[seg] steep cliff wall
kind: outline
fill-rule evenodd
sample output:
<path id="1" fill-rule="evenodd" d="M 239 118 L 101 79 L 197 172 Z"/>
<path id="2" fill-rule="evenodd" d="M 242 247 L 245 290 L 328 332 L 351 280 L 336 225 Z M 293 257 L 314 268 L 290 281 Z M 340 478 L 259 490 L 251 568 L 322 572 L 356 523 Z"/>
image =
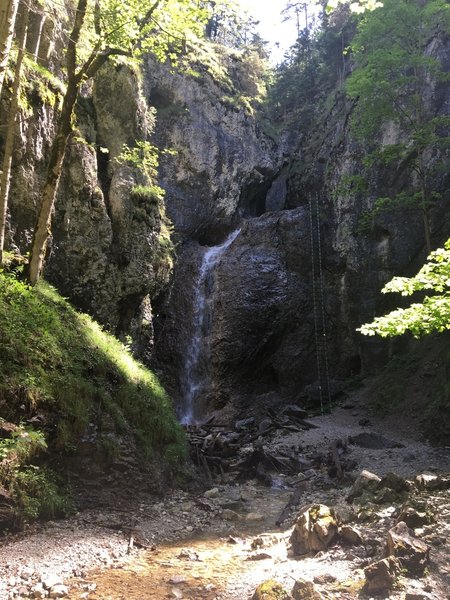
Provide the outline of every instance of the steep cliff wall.
<path id="1" fill-rule="evenodd" d="M 151 299 L 167 282 L 171 267 L 169 233 L 164 204 L 159 194 L 137 188 L 149 183 L 139 167 L 119 158 L 124 144 L 134 147 L 136 142 L 148 140 L 153 126 L 153 116 L 143 97 L 138 74 L 124 64 L 104 66 L 92 84 L 85 86 L 77 107 L 77 129 L 70 140 L 52 224 L 52 232 L 46 266 L 46 278 L 79 307 L 93 315 L 110 330 L 118 334 L 132 334 L 137 348 L 148 357 L 151 352 L 152 334 Z M 28 66 L 30 84 L 26 90 L 27 119 L 19 124 L 11 190 L 8 248 L 25 253 L 29 248 L 46 171 L 47 156 L 55 133 L 55 122 L 58 116 L 60 93 L 56 88 L 51 95 L 43 95 L 47 81 L 40 72 Z"/>
<path id="2" fill-rule="evenodd" d="M 206 382 L 197 400 L 203 414 L 218 410 L 227 417 L 242 411 L 255 411 L 261 406 L 296 400 L 307 395 L 317 399 L 317 374 L 311 258 L 310 211 L 307 200 L 318 198 L 325 302 L 323 307 L 327 336 L 328 366 L 333 394 L 350 377 L 371 372 L 382 366 L 394 352 L 408 344 L 408 339 L 393 342 L 360 336 L 355 330 L 360 324 L 397 305 L 398 300 L 379 295 L 382 287 L 394 274 L 412 274 L 423 263 L 426 253 L 422 219 L 419 211 L 393 212 L 378 216 L 370 230 L 361 232 L 360 218 L 372 208 L 377 197 L 407 189 L 411 183 L 401 163 L 372 173 L 369 193 L 346 189 L 341 183 L 360 171 L 363 157 L 368 151 L 352 135 L 350 120 L 354 105 L 339 91 L 330 96 L 329 107 L 309 131 L 298 131 L 296 141 L 291 130 L 280 139 L 290 139 L 290 158 L 288 166 L 283 163 L 282 141 L 275 152 L 278 168 L 264 187 L 254 187 L 258 209 L 249 201 L 242 212 L 241 232 L 217 264 L 209 285 L 208 325 L 203 333 L 207 354 L 199 366 Z M 225 216 L 219 203 L 216 214 L 209 201 L 212 191 L 209 176 L 202 179 L 207 198 L 196 204 L 196 194 L 187 191 L 195 170 L 181 167 L 180 183 L 175 178 L 181 164 L 177 164 L 168 182 L 169 196 L 173 202 L 174 221 L 189 240 L 181 247 L 171 294 L 159 308 L 157 356 L 177 401 L 182 402 L 186 359 L 195 287 L 198 283 L 201 258 L 204 252 L 197 242 L 215 244 L 221 226 L 234 223 L 227 215 L 234 214 L 235 201 L 228 205 L 230 210 Z M 444 171 L 437 172 L 432 189 L 444 193 L 430 211 L 433 246 L 438 247 L 448 235 L 450 212 L 445 192 L 448 188 L 448 174 Z M 450 93 L 448 85 L 437 85 L 430 81 L 426 96 L 435 115 L 448 115 Z M 439 58 L 445 69 L 450 63 L 448 39 L 440 36 L 430 43 L 429 51 Z M 195 164 L 197 138 L 207 141 L 192 119 L 188 159 Z M 166 124 L 168 138 L 186 140 L 178 127 L 185 117 Z M 392 142 L 401 138 L 401 131 L 389 127 L 383 134 Z M 215 149 L 208 154 L 217 163 Z M 188 205 L 188 216 L 182 215 L 183 207 Z M 446 157 L 429 156 L 432 162 Z"/>
<path id="3" fill-rule="evenodd" d="M 206 60 L 204 55 L 190 57 L 189 70 L 177 73 L 168 66 L 148 60 L 145 67 L 145 87 L 150 104 L 156 107 L 156 127 L 154 139 L 160 147 L 176 151 L 162 156 L 160 168 L 160 182 L 166 191 L 166 201 L 168 212 L 178 234 L 208 245 L 219 241 L 242 216 L 256 216 L 265 211 L 265 196 L 279 168 L 280 156 L 276 144 L 262 132 L 251 106 L 243 102 L 241 98 L 257 96 L 258 73 L 253 73 L 249 57 L 244 53 L 233 51 L 218 46 L 209 51 L 209 59 L 214 58 L 214 69 L 201 64 L 197 60 Z"/>

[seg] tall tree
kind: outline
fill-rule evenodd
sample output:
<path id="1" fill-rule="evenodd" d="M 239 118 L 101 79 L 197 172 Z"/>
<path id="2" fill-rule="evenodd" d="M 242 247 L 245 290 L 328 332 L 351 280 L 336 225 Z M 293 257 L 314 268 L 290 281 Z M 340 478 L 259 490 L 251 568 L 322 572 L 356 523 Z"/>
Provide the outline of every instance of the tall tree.
<path id="1" fill-rule="evenodd" d="M 4 149 L 3 166 L 0 181 L 0 267 L 3 263 L 3 255 L 5 236 L 5 231 L 7 212 L 8 197 L 10 185 L 12 160 L 14 146 L 15 128 L 18 111 L 20 92 L 21 70 L 25 52 L 27 36 L 29 12 L 29 5 L 27 1 L 21 4 L 21 17 L 20 28 L 17 34 L 18 53 L 15 65 L 14 79 L 9 106 L 7 124 L 7 130 Z"/>
<path id="2" fill-rule="evenodd" d="M 355 67 L 347 83 L 348 96 L 357 99 L 353 122 L 354 130 L 373 148 L 365 164 L 391 166 L 399 162 L 411 172 L 410 181 L 415 183 L 410 191 L 380 199 L 374 204 L 377 210 L 407 206 L 420 208 L 423 217 L 425 242 L 428 254 L 431 250 L 429 211 L 433 194 L 431 183 L 431 153 L 449 144 L 448 131 L 449 117 L 436 114 L 426 92 L 428 86 L 448 77 L 438 59 L 432 56 L 427 49 L 433 36 L 450 33 L 450 7 L 445 0 L 430 0 L 426 3 L 416 0 L 385 0 L 383 8 L 370 13 L 362 20 L 352 45 Z M 399 138 L 394 142 L 386 142 L 380 134 L 387 124 L 398 124 Z"/>
<path id="3" fill-rule="evenodd" d="M 0 7 L 0 96 L 1 94 L 10 51 L 14 34 L 14 30 L 19 3 L 19 0 L 2 0 Z"/>
<path id="4" fill-rule="evenodd" d="M 78 0 L 66 52 L 66 72 L 67 86 L 57 127 L 56 135 L 50 151 L 47 175 L 43 190 L 41 205 L 34 233 L 27 275 L 29 281 L 33 286 L 38 281 L 43 268 L 47 243 L 50 233 L 51 218 L 62 170 L 65 153 L 72 128 L 73 114 L 81 84 L 94 76 L 110 57 L 117 55 L 136 56 L 145 51 L 152 51 L 157 57 L 162 58 L 174 51 L 174 46 L 184 46 L 185 36 L 189 32 L 201 35 L 208 16 L 208 9 L 198 8 L 198 3 L 193 0 L 128 0 L 124 2 L 120 0 L 108 0 L 100 5 L 99 0 Z"/>

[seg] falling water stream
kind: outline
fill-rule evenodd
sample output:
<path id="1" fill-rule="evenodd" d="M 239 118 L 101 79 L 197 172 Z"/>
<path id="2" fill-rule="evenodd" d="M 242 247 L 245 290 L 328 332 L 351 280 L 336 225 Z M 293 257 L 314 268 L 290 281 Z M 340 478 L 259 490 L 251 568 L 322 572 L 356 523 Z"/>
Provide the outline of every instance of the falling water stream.
<path id="1" fill-rule="evenodd" d="M 183 372 L 183 383 L 184 395 L 183 402 L 180 412 L 180 421 L 184 424 L 190 424 L 195 422 L 195 404 L 205 384 L 205 372 L 202 368 L 202 360 L 207 349 L 208 338 L 211 321 L 208 317 L 210 313 L 214 290 L 214 270 L 220 258 L 240 233 L 240 229 L 232 231 L 222 244 L 206 248 L 199 271 L 194 298 L 192 328 L 192 336 L 188 345 L 186 355 Z"/>

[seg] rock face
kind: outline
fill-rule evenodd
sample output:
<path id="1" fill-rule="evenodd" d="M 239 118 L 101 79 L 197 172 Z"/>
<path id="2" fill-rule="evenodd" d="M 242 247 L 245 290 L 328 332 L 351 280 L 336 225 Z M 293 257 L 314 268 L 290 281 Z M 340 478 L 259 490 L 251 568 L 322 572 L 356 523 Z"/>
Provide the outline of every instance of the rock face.
<path id="1" fill-rule="evenodd" d="M 199 244 L 213 245 L 223 241 L 230 228 L 241 226 L 241 232 L 211 274 L 208 326 L 204 333 L 206 353 L 203 363 L 206 384 L 198 398 L 202 416 L 218 412 L 227 419 L 249 406 L 297 401 L 317 379 L 315 348 L 314 313 L 325 321 L 329 373 L 333 379 L 345 379 L 384 365 L 394 347 L 402 345 L 357 335 L 356 327 L 395 306 L 378 292 L 393 275 L 414 273 L 425 259 L 423 227 L 420 214 L 389 214 L 379 220 L 373 230 L 362 235 L 358 221 L 377 196 L 404 189 L 407 184 L 399 165 L 395 176 L 386 172 L 375 173 L 374 193 L 370 196 L 349 194 L 341 190 L 340 182 L 351 174 L 367 152 L 351 135 L 349 124 L 353 106 L 337 94 L 336 102 L 315 131 L 306 133 L 299 150 L 291 154 L 288 165 L 284 165 L 282 142 L 271 165 L 259 152 L 250 152 L 240 140 L 234 151 L 240 166 L 226 164 L 222 159 L 233 154 L 223 148 L 224 140 L 236 140 L 237 122 L 242 124 L 249 140 L 254 138 L 254 127 L 245 117 L 222 112 L 221 122 L 227 135 L 219 137 L 210 113 L 217 104 L 205 103 L 205 109 L 191 107 L 193 97 L 205 99 L 198 90 L 188 92 L 178 80 L 177 90 L 158 72 L 153 78 L 166 83 L 155 90 L 162 103 L 160 112 L 188 106 L 183 98 L 188 98 L 191 126 L 186 112 L 181 118 L 190 131 L 189 138 L 168 118 L 161 120 L 159 133 L 168 145 L 188 147 L 190 151 L 163 164 L 163 178 L 167 185 L 169 210 L 178 231 L 189 237 L 179 255 L 171 296 L 159 308 L 157 359 L 178 402 L 183 396 L 184 355 L 190 338 L 189 322 L 201 255 L 206 251 Z M 313 214 L 319 213 L 324 301 L 314 312 L 311 270 L 311 237 L 308 198 L 311 193 Z M 448 204 L 437 201 L 432 212 L 433 245 L 443 245 L 450 217 Z M 429 97 L 437 114 L 446 114 L 450 96 L 449 87 L 431 88 Z M 432 47 L 443 63 L 450 63 L 448 42 L 442 39 Z M 220 149 L 205 156 L 196 146 L 199 139 Z M 253 179 L 247 164 L 266 175 L 266 185 Z M 446 190 L 446 175 L 437 176 L 435 190 Z M 225 172 L 232 174 L 233 184 L 226 184 Z M 204 174 L 200 194 L 197 172 Z M 235 185 L 237 180 L 242 191 L 238 202 Z M 235 223 L 240 213 L 246 219 L 239 225 Z M 196 116 L 204 109 L 201 127 Z M 168 164 L 177 165 L 170 173 Z M 251 155 L 252 161 L 241 165 Z M 317 211 L 314 198 L 318 196 Z"/>
<path id="2" fill-rule="evenodd" d="M 202 382 L 196 399 L 199 419 L 214 411 L 229 419 L 248 407 L 295 403 L 317 385 L 315 324 L 319 323 L 320 356 L 333 380 L 345 379 L 384 362 L 393 347 L 384 341 L 362 338 L 354 329 L 391 306 L 378 292 L 392 275 L 415 272 L 426 256 L 420 215 L 393 215 L 380 219 L 370 233 L 359 233 L 359 217 L 373 205 L 374 197 L 402 190 L 407 183 L 400 168 L 374 174 L 373 196 L 343 192 L 341 181 L 352 174 L 367 151 L 352 137 L 349 124 L 354 105 L 337 92 L 334 103 L 313 131 L 283 132 L 277 144 L 264 133 L 259 118 L 237 98 L 256 93 L 255 80 L 240 53 L 221 49 L 215 57 L 216 72 L 194 60 L 183 73 L 146 58 L 142 85 L 131 69 L 123 65 L 105 66 L 92 84 L 85 84 L 77 109 L 78 129 L 70 144 L 54 218 L 52 243 L 47 263 L 47 278 L 78 306 L 92 314 L 106 326 L 123 337 L 131 335 L 138 354 L 149 361 L 153 351 L 153 325 L 156 332 L 154 361 L 179 407 L 186 395 L 186 380 L 191 354 L 196 297 L 203 258 L 209 247 L 220 245 L 233 230 L 241 230 L 205 280 L 205 313 L 200 330 L 202 346 L 193 368 Z M 8 247 L 29 250 L 49 148 L 55 132 L 55 109 L 30 92 L 33 114 L 27 129 L 20 127 L 14 167 Z M 159 184 L 166 190 L 165 203 L 175 231 L 177 261 L 171 287 L 166 288 L 172 268 L 164 204 L 151 193 L 135 194 L 135 187 L 148 184 L 135 166 L 118 160 L 124 144 L 132 147 L 138 139 L 173 151 L 160 156 Z M 449 229 L 450 211 L 444 200 L 435 204 L 432 214 L 433 245 L 441 245 Z M 428 95 L 436 115 L 448 114 L 450 93 L 447 85 L 431 86 Z M 450 63 L 448 40 L 439 39 L 429 49 L 445 64 Z M 321 278 L 318 271 L 318 248 L 311 253 L 311 238 L 317 235 L 320 230 Z M 435 190 L 448 190 L 448 174 L 437 175 Z M 311 232 L 309 197 L 312 211 L 320 219 Z M 316 270 L 315 288 L 312 277 L 312 253 Z M 154 114 L 150 107 L 156 107 L 156 124 L 152 135 Z"/>
<path id="3" fill-rule="evenodd" d="M 277 147 L 272 140 L 263 134 L 254 116 L 238 104 L 227 99 L 227 83 L 216 78 L 203 67 L 195 64 L 199 77 L 176 73 L 168 67 L 150 60 L 146 61 L 145 76 L 146 93 L 150 104 L 156 107 L 157 120 L 155 138 L 158 145 L 176 152 L 162 156 L 159 179 L 165 189 L 168 212 L 178 233 L 209 245 L 221 242 L 240 216 L 257 216 L 266 211 L 266 195 L 279 168 L 280 157 Z M 219 59 L 232 81 L 235 94 L 246 92 L 238 69 L 245 69 L 245 62 L 232 53 L 217 49 Z"/>
<path id="4" fill-rule="evenodd" d="M 53 220 L 45 276 L 79 307 L 93 315 L 116 334 L 133 334 L 137 346 L 150 355 L 152 339 L 152 320 L 151 299 L 166 283 L 171 267 L 170 255 L 163 251 L 164 240 L 168 239 L 163 202 L 150 194 L 134 194 L 135 187 L 149 184 L 137 166 L 118 159 L 124 144 L 132 147 L 136 140 L 147 140 L 153 125 L 153 117 L 143 99 L 137 75 L 128 67 L 106 65 L 98 74 L 92 87 L 84 89 L 77 106 L 79 132 L 73 135 L 68 148 Z M 16 157 L 10 205 L 10 248 L 28 251 L 40 199 L 40 192 L 45 177 L 46 159 L 54 134 L 56 112 L 35 97 L 34 116 L 27 131 L 21 131 L 20 143 Z"/>

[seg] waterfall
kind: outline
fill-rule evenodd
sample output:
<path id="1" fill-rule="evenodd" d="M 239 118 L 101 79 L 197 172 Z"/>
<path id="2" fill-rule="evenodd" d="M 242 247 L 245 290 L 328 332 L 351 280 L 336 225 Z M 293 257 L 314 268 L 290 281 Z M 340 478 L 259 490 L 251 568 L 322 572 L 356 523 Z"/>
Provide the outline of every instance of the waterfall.
<path id="1" fill-rule="evenodd" d="M 183 404 L 180 411 L 180 423 L 187 424 L 195 422 L 195 402 L 204 388 L 205 380 L 205 373 L 202 369 L 202 360 L 206 355 L 211 324 L 209 319 L 214 290 L 214 270 L 220 258 L 240 233 L 240 228 L 231 233 L 222 244 L 210 247 L 205 251 L 199 271 L 195 292 L 193 306 L 192 336 L 188 345 L 184 365 L 182 382 L 184 391 Z"/>

